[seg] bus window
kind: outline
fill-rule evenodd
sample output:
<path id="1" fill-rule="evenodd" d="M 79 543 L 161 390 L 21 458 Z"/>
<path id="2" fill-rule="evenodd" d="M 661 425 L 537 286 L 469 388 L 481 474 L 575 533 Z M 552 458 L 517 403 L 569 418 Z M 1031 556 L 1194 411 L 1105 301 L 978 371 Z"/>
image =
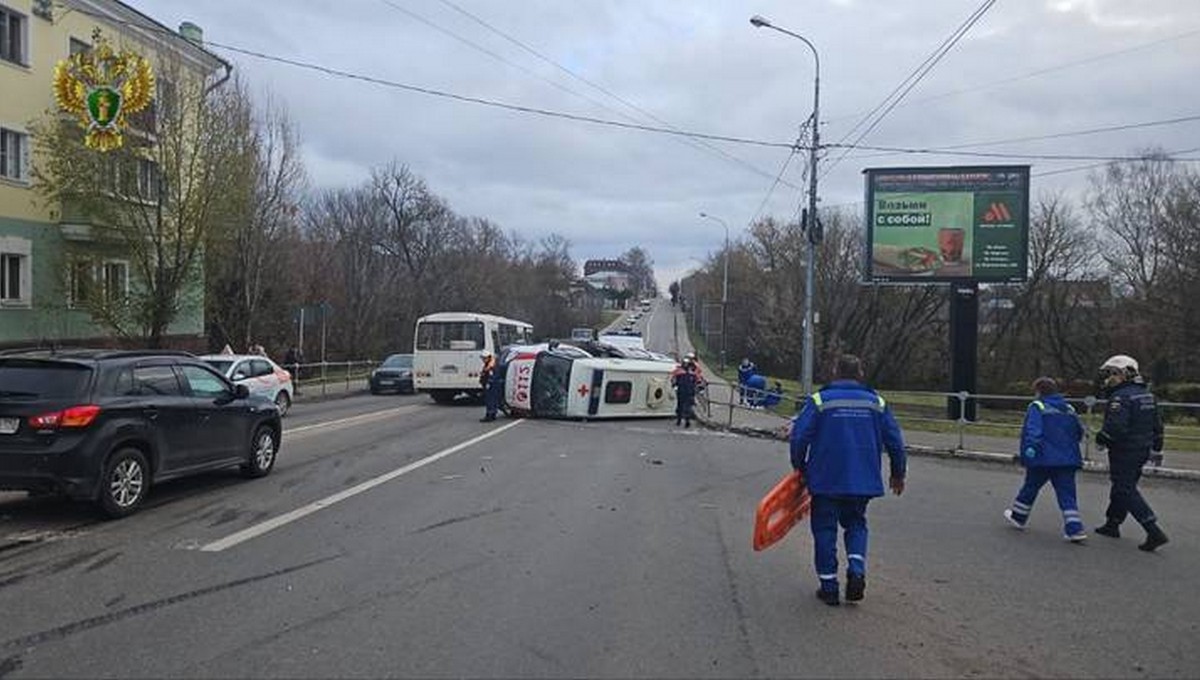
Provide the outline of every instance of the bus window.
<path id="1" fill-rule="evenodd" d="M 573 360 L 547 353 L 541 353 L 537 359 L 532 380 L 532 408 L 534 415 L 542 417 L 560 417 L 566 414 L 572 366 Z"/>
<path id="2" fill-rule="evenodd" d="M 416 350 L 436 351 L 457 350 L 480 350 L 484 348 L 484 325 L 479 322 L 422 322 L 417 329 Z"/>

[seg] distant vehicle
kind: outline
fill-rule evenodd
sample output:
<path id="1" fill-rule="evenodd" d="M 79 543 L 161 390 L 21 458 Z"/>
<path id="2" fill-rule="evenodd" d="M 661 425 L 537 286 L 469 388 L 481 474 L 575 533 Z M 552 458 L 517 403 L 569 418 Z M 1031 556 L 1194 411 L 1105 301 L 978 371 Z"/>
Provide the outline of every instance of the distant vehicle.
<path id="1" fill-rule="evenodd" d="M 0 352 L 0 489 L 64 494 L 73 499 L 94 501 L 107 517 L 123 517 L 138 510 L 154 485 L 168 479 L 230 466 L 238 466 L 248 478 L 268 475 L 277 460 L 281 434 L 280 412 L 275 404 L 264 396 L 251 395 L 247 385 L 235 385 L 209 365 L 184 352 L 139 352 L 77 349 L 65 351 L 35 350 Z"/>
<path id="2" fill-rule="evenodd" d="M 224 376 L 236 384 L 245 384 L 251 394 L 264 396 L 276 403 L 282 416 L 286 415 L 294 400 L 294 384 L 290 373 L 267 357 L 259 355 L 214 354 L 197 357 L 212 366 Z"/>
<path id="3" fill-rule="evenodd" d="M 640 335 L 630 334 L 607 334 L 599 336 L 598 340 L 604 343 L 621 347 L 629 347 L 641 350 L 645 350 L 644 343 Z"/>
<path id="4" fill-rule="evenodd" d="M 386 391 L 411 394 L 415 393 L 413 374 L 413 354 L 392 354 L 385 359 L 379 367 L 372 371 L 369 380 L 370 393 L 378 395 Z"/>
<path id="5" fill-rule="evenodd" d="M 675 395 L 670 385 L 670 376 L 676 364 L 653 361 L 613 358 L 583 358 L 568 356 L 555 350 L 538 352 L 535 356 L 521 355 L 510 362 L 506 376 L 506 402 L 510 413 L 539 417 L 590 419 L 624 417 L 674 417 Z"/>
<path id="6" fill-rule="evenodd" d="M 593 329 L 580 327 L 572 329 L 570 338 L 573 340 L 580 341 L 588 341 L 594 339 L 595 333 Z"/>
<path id="7" fill-rule="evenodd" d="M 438 403 L 450 403 L 463 393 L 475 398 L 483 396 L 479 378 L 482 368 L 481 351 L 486 350 L 498 356 L 501 348 L 509 345 L 530 344 L 534 327 L 530 323 L 487 314 L 467 312 L 449 312 L 429 315 L 417 320 L 413 361 L 414 386 L 416 390 L 428 394 Z"/>

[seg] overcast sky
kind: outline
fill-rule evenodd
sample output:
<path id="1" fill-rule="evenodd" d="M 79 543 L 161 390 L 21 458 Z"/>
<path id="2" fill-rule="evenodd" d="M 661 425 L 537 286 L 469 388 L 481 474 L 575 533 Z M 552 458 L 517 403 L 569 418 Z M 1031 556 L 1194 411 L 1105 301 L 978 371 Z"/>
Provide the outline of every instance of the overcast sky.
<path id="1" fill-rule="evenodd" d="M 813 108 L 813 58 L 805 44 L 778 32 L 753 28 L 747 19 L 756 13 L 811 40 L 820 52 L 822 142 L 838 142 L 982 4 L 977 0 L 392 0 L 126 0 L 172 28 L 185 20 L 198 23 L 213 42 L 426 88 L 532 108 L 769 142 L 790 143 Z M 642 245 L 656 262 L 661 287 L 721 246 L 722 225 L 697 216 L 702 210 L 725 219 L 735 240 L 754 219 L 788 153 L 787 149 L 687 139 L 508 111 L 329 76 L 212 47 L 229 60 L 257 93 L 266 92 L 286 104 L 302 135 L 310 178 L 316 188 L 354 185 L 391 159 L 408 165 L 460 214 L 487 217 L 531 242 L 556 231 L 570 239 L 575 259 L 617 256 L 632 245 Z M 880 146 L 939 147 L 1066 133 L 1200 115 L 1200 0 L 1000 0 L 862 143 Z M 1082 160 L 994 159 L 939 155 L 868 155 L 826 150 L 819 195 L 824 206 L 861 202 L 863 167 L 1028 162 L 1034 167 L 1033 192 L 1061 189 L 1081 196 L 1089 173 L 1040 174 L 1088 164 Z M 1124 131 L 977 147 L 970 150 L 1019 154 L 1124 156 L 1155 145 L 1169 151 L 1200 148 L 1200 120 Z M 796 213 L 806 155 L 795 158 L 761 213 L 789 219 Z"/>

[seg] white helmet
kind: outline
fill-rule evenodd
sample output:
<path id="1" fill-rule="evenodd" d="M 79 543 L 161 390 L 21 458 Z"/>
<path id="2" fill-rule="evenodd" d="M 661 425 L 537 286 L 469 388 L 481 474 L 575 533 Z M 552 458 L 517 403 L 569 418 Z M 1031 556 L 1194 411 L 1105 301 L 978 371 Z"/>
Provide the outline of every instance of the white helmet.
<path id="1" fill-rule="evenodd" d="M 491 357 L 493 353 L 489 350 L 485 349 L 481 351 L 480 352 L 480 357 L 485 359 Z"/>
<path id="2" fill-rule="evenodd" d="M 1105 360 L 1099 370 L 1101 384 L 1108 389 L 1139 376 L 1139 367 L 1136 360 L 1126 355 L 1114 355 Z"/>

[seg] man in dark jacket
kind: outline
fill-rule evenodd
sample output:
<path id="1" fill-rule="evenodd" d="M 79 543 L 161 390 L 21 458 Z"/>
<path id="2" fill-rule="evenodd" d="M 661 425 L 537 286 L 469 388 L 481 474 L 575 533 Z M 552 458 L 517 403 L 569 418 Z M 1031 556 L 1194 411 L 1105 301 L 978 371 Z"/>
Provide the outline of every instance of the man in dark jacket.
<path id="1" fill-rule="evenodd" d="M 693 355 L 689 354 L 685 358 L 683 362 L 673 373 L 671 379 L 672 384 L 676 391 L 676 425 L 684 424 L 685 428 L 690 428 L 691 421 L 694 416 L 694 406 L 697 392 L 700 388 L 701 382 L 698 368 Z"/>
<path id="2" fill-rule="evenodd" d="M 790 446 L 791 465 L 803 475 L 812 498 L 811 517 L 816 571 L 821 585 L 816 596 L 828 605 L 840 604 L 838 579 L 837 540 L 838 524 L 843 528 L 847 563 L 846 600 L 860 601 L 864 595 L 868 533 L 865 513 L 870 499 L 885 494 L 881 473 L 881 453 L 885 448 L 890 458 L 890 488 L 897 496 L 903 492 L 906 473 L 906 456 L 900 428 L 883 398 L 861 382 L 863 378 L 862 364 L 856 356 L 844 355 L 837 362 L 836 379 L 809 398 L 793 423 Z"/>
<path id="3" fill-rule="evenodd" d="M 1103 427 L 1096 435 L 1096 443 L 1108 449 L 1111 488 L 1106 523 L 1095 530 L 1098 534 L 1119 539 L 1121 525 L 1130 513 L 1146 532 L 1146 540 L 1137 547 L 1150 553 L 1169 541 L 1158 525 L 1156 516 L 1137 488 L 1144 466 L 1154 452 L 1161 452 L 1163 447 L 1163 426 L 1155 398 L 1147 388 L 1134 359 L 1124 355 L 1116 355 L 1105 361 L 1100 370 L 1098 381 L 1103 396 L 1108 400 Z"/>
<path id="4" fill-rule="evenodd" d="M 500 395 L 503 388 L 495 356 L 489 350 L 483 350 L 481 354 L 482 364 L 479 380 L 484 393 L 485 409 L 485 415 L 480 422 L 491 422 L 496 420 L 500 399 Z"/>
<path id="5" fill-rule="evenodd" d="M 1087 539 L 1078 508 L 1075 475 L 1082 465 L 1080 445 L 1084 429 L 1076 412 L 1059 392 L 1057 382 L 1049 377 L 1040 377 L 1033 383 L 1036 399 L 1028 407 L 1021 434 L 1021 464 L 1026 467 L 1025 482 L 1009 509 L 1005 510 L 1004 515 L 1012 525 L 1019 529 L 1025 529 L 1033 505 L 1042 486 L 1048 481 L 1053 485 L 1064 522 L 1064 537 L 1074 543 Z"/>

